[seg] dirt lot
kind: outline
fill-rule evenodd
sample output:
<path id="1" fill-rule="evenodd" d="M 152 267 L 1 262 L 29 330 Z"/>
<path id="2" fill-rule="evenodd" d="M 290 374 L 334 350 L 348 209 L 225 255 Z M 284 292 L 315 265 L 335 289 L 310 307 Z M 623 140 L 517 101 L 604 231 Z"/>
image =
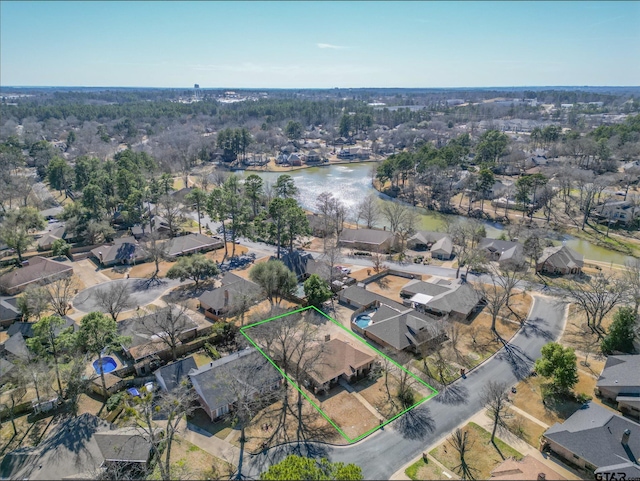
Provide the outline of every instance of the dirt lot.
<path id="1" fill-rule="evenodd" d="M 402 302 L 400 295 L 401 288 L 412 280 L 405 277 L 391 275 L 387 275 L 371 283 L 367 284 L 367 290 L 386 297 L 401 304 Z"/>
<path id="2" fill-rule="evenodd" d="M 523 455 L 499 439 L 495 438 L 495 445 L 490 442 L 490 433 L 474 423 L 469 423 L 462 429 L 468 433 L 468 443 L 473 446 L 465 458 L 471 472 L 467 475 L 467 479 L 473 476 L 473 479 L 489 479 L 491 471 L 506 458 L 511 456 L 518 460 L 522 459 Z M 457 475 L 463 475 L 459 467 L 460 460 L 457 452 L 447 440 L 428 453 Z"/>
<path id="3" fill-rule="evenodd" d="M 176 436 L 172 445 L 171 455 L 172 463 L 172 470 L 171 475 L 173 479 L 228 479 L 233 473 L 234 468 L 228 463 L 204 451 L 197 446 L 177 436 Z M 153 475 L 152 479 L 156 479 Z"/>
<path id="4" fill-rule="evenodd" d="M 309 394 L 311 398 L 321 409 L 349 438 L 354 439 L 380 425 L 378 418 L 368 411 L 358 399 L 341 387 L 337 385 L 327 396 L 313 396 Z"/>

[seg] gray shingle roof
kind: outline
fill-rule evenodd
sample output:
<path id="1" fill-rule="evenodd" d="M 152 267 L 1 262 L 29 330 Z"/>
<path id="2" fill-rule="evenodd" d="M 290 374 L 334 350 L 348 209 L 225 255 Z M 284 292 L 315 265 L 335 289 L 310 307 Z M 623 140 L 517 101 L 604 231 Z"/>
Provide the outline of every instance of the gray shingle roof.
<path id="1" fill-rule="evenodd" d="M 427 245 L 429 244 L 433 244 L 448 236 L 448 234 L 442 232 L 426 231 L 418 231 L 406 241 L 410 243 L 414 242 Z"/>
<path id="2" fill-rule="evenodd" d="M 407 295 L 412 296 L 416 294 L 425 294 L 431 296 L 436 296 L 442 294 L 451 290 L 451 287 L 439 285 L 434 283 L 426 282 L 416 279 L 409 282 L 402 287 L 401 292 Z"/>
<path id="3" fill-rule="evenodd" d="M 537 264 L 541 264 L 545 263 L 549 265 L 560 269 L 571 268 L 582 268 L 584 263 L 582 255 L 571 249 L 565 246 L 559 246 L 555 247 L 549 247 L 544 249 L 541 257 L 537 260 Z"/>
<path id="4" fill-rule="evenodd" d="M 160 340 L 158 335 L 149 331 L 156 331 L 160 335 L 163 331 L 160 322 L 164 322 L 161 316 L 168 314 L 170 307 L 159 309 L 159 310 L 151 314 L 139 317 L 132 317 L 118 322 L 118 334 L 122 336 L 130 336 L 132 341 L 129 347 L 133 347 Z M 185 317 L 174 325 L 177 327 L 181 327 L 183 332 L 197 328 L 198 324 L 185 313 L 179 314 L 178 308 L 174 308 L 173 312 L 174 316 L 181 315 Z"/>
<path id="5" fill-rule="evenodd" d="M 417 346 L 437 337 L 440 333 L 440 329 L 435 319 L 406 307 L 402 313 L 382 306 L 372 318 L 372 323 L 364 330 L 369 332 L 393 347 L 398 350 L 402 350 L 412 345 Z"/>
<path id="6" fill-rule="evenodd" d="M 0 277 L 0 288 L 7 289 L 11 289 L 27 285 L 34 282 L 43 281 L 49 278 L 57 276 L 69 271 L 72 272 L 73 268 L 69 265 L 39 256 L 33 256 L 29 261 L 29 265 L 14 270 Z"/>
<path id="7" fill-rule="evenodd" d="M 228 291 L 228 306 L 235 306 L 242 296 L 247 296 L 251 299 L 259 299 L 262 295 L 262 289 L 257 284 L 231 273 L 227 273 L 221 280 L 221 287 L 206 292 L 201 295 L 199 300 L 202 305 L 217 310 L 223 309 L 225 305 L 225 291 Z"/>
<path id="8" fill-rule="evenodd" d="M 151 447 L 151 444 L 143 437 L 139 435 L 100 433 L 96 433 L 94 438 L 105 461 L 118 461 L 144 463 L 148 460 Z"/>
<path id="9" fill-rule="evenodd" d="M 623 387 L 627 386 L 636 387 L 640 387 L 640 355 L 613 355 L 608 357 L 602 372 L 596 384 L 596 387 Z"/>
<path id="10" fill-rule="evenodd" d="M 443 237 L 433 244 L 429 252 L 442 253 L 450 256 L 453 251 L 453 242 L 450 237 L 446 236 L 447 237 Z"/>
<path id="11" fill-rule="evenodd" d="M 29 356 L 29 351 L 26 344 L 25 340 L 21 332 L 17 332 L 16 334 L 10 337 L 5 341 L 4 346 L 5 350 L 11 354 L 19 358 L 23 359 L 27 359 Z"/>
<path id="12" fill-rule="evenodd" d="M 394 237 L 394 234 L 389 231 L 385 231 L 370 229 L 343 229 L 343 230 L 340 236 L 340 241 L 347 243 L 363 243 L 375 245 L 379 245 Z"/>
<path id="13" fill-rule="evenodd" d="M 113 245 L 106 244 L 92 250 L 90 253 L 104 264 L 131 261 L 141 261 L 148 258 L 148 254 L 137 242 L 132 236 L 124 239 L 117 239 Z"/>
<path id="14" fill-rule="evenodd" d="M 562 424 L 557 423 L 551 427 L 544 433 L 545 437 L 557 443 L 597 468 L 632 461 L 629 454 L 640 455 L 640 424 L 631 421 L 606 408 L 592 402 L 577 411 Z M 630 432 L 627 450 L 621 441 L 623 434 L 627 428 Z"/>
<path id="15" fill-rule="evenodd" d="M 183 236 L 175 237 L 168 241 L 167 242 L 167 255 L 172 257 L 180 255 L 220 248 L 224 245 L 221 239 L 207 236 L 199 233 L 193 233 Z"/>
<path id="16" fill-rule="evenodd" d="M 197 370 L 197 366 L 193 357 L 189 357 L 167 365 L 159 369 L 155 373 L 155 375 L 158 379 L 161 386 L 169 392 L 179 386 L 191 370 Z"/>
<path id="17" fill-rule="evenodd" d="M 363 305 L 371 304 L 376 300 L 399 311 L 405 310 L 406 307 L 381 295 L 368 291 L 361 287 L 355 286 L 351 286 L 340 292 L 339 297 L 343 300 L 349 300 L 358 304 Z"/>
<path id="18" fill-rule="evenodd" d="M 280 374 L 267 359 L 254 348 L 248 348 L 224 357 L 203 366 L 196 370 L 188 373 L 195 390 L 212 411 L 234 402 L 234 391 L 238 388 L 248 393 L 257 393 L 277 383 L 281 378 Z"/>

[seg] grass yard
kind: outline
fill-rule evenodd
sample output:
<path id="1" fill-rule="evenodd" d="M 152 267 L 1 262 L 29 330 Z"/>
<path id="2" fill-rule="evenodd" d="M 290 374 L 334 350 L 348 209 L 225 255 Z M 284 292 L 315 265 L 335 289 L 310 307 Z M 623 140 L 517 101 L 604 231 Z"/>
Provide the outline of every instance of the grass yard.
<path id="1" fill-rule="evenodd" d="M 421 458 L 405 470 L 405 474 L 411 479 L 416 481 L 419 480 L 438 480 L 447 479 L 442 469 L 433 462 L 434 461 L 428 462 Z"/>
<path id="2" fill-rule="evenodd" d="M 150 278 L 155 272 L 155 262 L 146 262 L 148 263 L 139 264 L 131 268 L 130 273 L 129 271 L 130 277 L 141 278 Z M 167 272 L 176 262 L 172 262 L 163 261 L 159 263 L 159 268 L 158 277 L 165 277 Z"/>
<path id="3" fill-rule="evenodd" d="M 395 399 L 395 405 L 389 401 L 384 381 L 384 375 L 375 381 L 365 378 L 354 385 L 355 390 L 387 420 L 404 410 L 401 406 L 399 402 Z M 389 390 L 392 396 L 397 392 L 398 380 L 390 374 L 389 379 Z M 414 398 L 416 402 L 424 397 L 414 391 Z"/>
<path id="4" fill-rule="evenodd" d="M 519 414 L 515 413 L 511 419 L 507 420 L 507 429 L 512 433 L 533 447 L 537 449 L 539 448 L 539 439 L 546 430 L 544 427 Z"/>
<path id="5" fill-rule="evenodd" d="M 558 422 L 562 422 L 574 413 L 582 404 L 578 402 L 570 399 L 547 399 L 543 404 L 542 393 L 542 386 L 549 381 L 539 376 L 527 378 L 516 385 L 517 392 L 513 397 L 513 404 L 546 424 L 550 426 Z M 593 390 L 596 380 L 585 372 L 579 371 L 579 381 L 573 391 L 578 394 L 582 393 L 594 397 L 594 402 L 600 403 L 598 399 L 594 395 Z"/>
<path id="6" fill-rule="evenodd" d="M 481 427 L 474 423 L 468 423 L 462 430 L 468 433 L 468 453 L 465 459 L 475 479 L 489 479 L 491 471 L 506 458 L 513 457 L 518 460 L 522 459 L 523 455 L 496 437 L 494 440 L 495 444 L 490 442 L 491 434 Z M 457 474 L 463 475 L 459 467 L 460 461 L 457 451 L 445 440 L 444 442 L 428 453 L 435 458 L 447 468 Z"/>
<path id="7" fill-rule="evenodd" d="M 29 422 L 26 415 L 22 415 L 15 418 L 17 434 L 15 437 L 14 435 L 12 424 L 8 418 L 4 419 L 0 428 L 0 456 L 16 449 L 21 448 L 37 446 L 50 430 L 57 425 L 61 418 L 58 416 L 50 416 L 39 420 L 34 423 Z"/>

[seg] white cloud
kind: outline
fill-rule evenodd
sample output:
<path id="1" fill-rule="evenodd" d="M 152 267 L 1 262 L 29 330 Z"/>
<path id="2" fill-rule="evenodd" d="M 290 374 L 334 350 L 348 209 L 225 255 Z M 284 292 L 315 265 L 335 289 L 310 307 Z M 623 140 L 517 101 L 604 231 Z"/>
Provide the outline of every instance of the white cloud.
<path id="1" fill-rule="evenodd" d="M 343 49 L 347 48 L 347 47 L 336 45 L 325 43 L 317 43 L 317 47 L 321 49 Z"/>

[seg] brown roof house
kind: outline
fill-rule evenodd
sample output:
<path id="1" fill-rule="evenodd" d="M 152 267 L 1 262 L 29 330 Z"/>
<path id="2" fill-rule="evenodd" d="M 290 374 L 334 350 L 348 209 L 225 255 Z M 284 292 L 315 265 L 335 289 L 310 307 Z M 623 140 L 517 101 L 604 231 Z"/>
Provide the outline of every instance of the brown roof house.
<path id="1" fill-rule="evenodd" d="M 144 262 L 149 259 L 149 254 L 140 246 L 133 236 L 115 239 L 113 244 L 106 244 L 91 250 L 91 253 L 103 267 L 108 267 L 118 265 L 123 265 L 134 264 Z"/>
<path id="2" fill-rule="evenodd" d="M 53 244 L 56 240 L 65 238 L 66 231 L 66 226 L 61 226 L 49 231 L 40 237 L 37 242 L 38 250 L 45 251 L 51 249 Z"/>
<path id="3" fill-rule="evenodd" d="M 541 257 L 537 260 L 536 267 L 536 272 L 540 272 L 554 274 L 579 274 L 584 264 L 584 257 L 575 251 L 563 245 L 556 247 L 548 247 L 544 249 Z"/>
<path id="4" fill-rule="evenodd" d="M 206 316 L 217 321 L 222 317 L 228 315 L 233 315 L 240 307 L 253 305 L 263 299 L 262 288 L 256 284 L 232 273 L 227 273 L 221 280 L 221 286 L 210 291 L 205 292 L 199 298 L 200 306 L 203 310 Z"/>
<path id="5" fill-rule="evenodd" d="M 530 455 L 526 455 L 524 458 L 518 461 L 513 458 L 508 458 L 493 469 L 490 479 L 498 481 L 518 481 L 522 480 L 553 481 L 564 481 L 566 478 L 562 476 L 552 469 Z"/>
<path id="6" fill-rule="evenodd" d="M 599 395 L 613 403 L 617 404 L 618 409 L 625 414 L 636 418 L 640 418 L 640 355 L 612 355 L 607 358 L 606 363 L 596 385 L 595 391 Z"/>
<path id="7" fill-rule="evenodd" d="M 367 375 L 375 361 L 375 357 L 353 346 L 349 343 L 334 338 L 324 343 L 321 348 L 320 352 L 311 352 L 309 356 L 319 356 L 312 362 L 312 368 L 307 371 L 307 375 L 316 393 L 320 391 L 326 392 L 340 382 L 340 379 L 350 383 L 360 379 Z"/>
<path id="8" fill-rule="evenodd" d="M 0 290 L 9 295 L 14 295 L 23 291 L 29 286 L 35 284 L 47 284 L 62 278 L 69 277 L 73 274 L 73 268 L 66 264 L 38 256 L 35 256 L 28 260 L 28 265 L 14 270 L 0 277 Z"/>
<path id="9" fill-rule="evenodd" d="M 389 252 L 394 248 L 397 242 L 397 235 L 387 230 L 363 229 L 343 229 L 339 239 L 339 244 L 343 247 L 350 248 L 356 250 L 361 250 L 377 252 Z"/>
<path id="10" fill-rule="evenodd" d="M 569 464 L 577 467 L 587 472 L 590 476 L 594 473 L 616 473 L 618 479 L 622 479 L 618 473 L 625 473 L 628 478 L 640 478 L 640 466 L 638 462 L 640 455 L 640 424 L 634 422 L 621 416 L 615 412 L 596 403 L 590 402 L 579 409 L 563 423 L 557 423 L 552 426 L 543 434 L 541 442 L 543 449 L 549 449 Z"/>

